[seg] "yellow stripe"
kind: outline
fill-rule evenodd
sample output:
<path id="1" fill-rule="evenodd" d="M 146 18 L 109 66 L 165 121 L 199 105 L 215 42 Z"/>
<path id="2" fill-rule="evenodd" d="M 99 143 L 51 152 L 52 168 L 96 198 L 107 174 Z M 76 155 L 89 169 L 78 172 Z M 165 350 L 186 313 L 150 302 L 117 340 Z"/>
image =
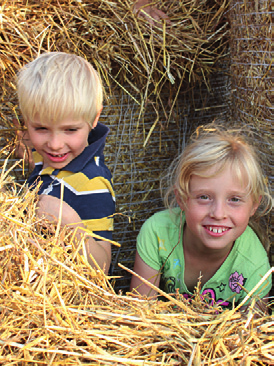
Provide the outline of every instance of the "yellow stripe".
<path id="1" fill-rule="evenodd" d="M 41 175 L 48 174 L 46 175 L 51 175 L 55 169 L 50 167 L 50 166 L 44 169 L 43 170 L 41 173 Z"/>
<path id="2" fill-rule="evenodd" d="M 33 153 L 33 156 L 34 162 L 37 163 L 43 162 L 42 156 L 38 153 L 35 151 L 33 151 L 32 155 Z"/>
<path id="3" fill-rule="evenodd" d="M 90 179 L 84 174 L 80 172 L 78 173 L 73 173 L 66 171 L 60 171 L 62 172 L 58 173 L 57 178 L 62 179 L 73 188 L 78 192 L 93 191 L 104 189 L 108 189 L 113 197 L 115 197 L 115 196 L 111 183 L 106 179 L 102 177 L 96 177 L 92 179 Z"/>
<path id="4" fill-rule="evenodd" d="M 95 231 L 113 231 L 114 229 L 113 225 L 114 221 L 113 218 L 109 218 L 105 217 L 100 219 L 86 220 L 82 220 L 83 224 L 85 225 L 88 230 Z"/>
<path id="5" fill-rule="evenodd" d="M 41 155 L 35 151 L 33 153 L 33 157 L 35 164 L 39 163 L 43 163 L 43 160 Z M 49 166 L 50 167 L 45 168 L 41 173 L 41 175 L 46 174 L 51 175 L 54 170 L 54 168 L 53 168 Z"/>

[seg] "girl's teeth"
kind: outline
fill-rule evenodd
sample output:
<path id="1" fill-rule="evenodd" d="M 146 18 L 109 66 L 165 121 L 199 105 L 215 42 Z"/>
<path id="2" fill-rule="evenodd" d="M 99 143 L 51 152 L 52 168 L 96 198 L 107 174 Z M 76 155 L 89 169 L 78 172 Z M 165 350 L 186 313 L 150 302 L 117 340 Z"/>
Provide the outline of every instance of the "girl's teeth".
<path id="1" fill-rule="evenodd" d="M 216 227 L 212 228 L 214 227 L 209 227 L 209 230 L 213 232 L 214 233 L 221 233 L 227 229 L 224 228 L 214 228 Z"/>

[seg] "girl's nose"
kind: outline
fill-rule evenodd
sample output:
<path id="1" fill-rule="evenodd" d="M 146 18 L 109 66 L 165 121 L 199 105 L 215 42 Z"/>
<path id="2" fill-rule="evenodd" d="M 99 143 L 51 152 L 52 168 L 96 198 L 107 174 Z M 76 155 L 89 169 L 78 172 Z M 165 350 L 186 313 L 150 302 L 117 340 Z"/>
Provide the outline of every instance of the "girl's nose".
<path id="1" fill-rule="evenodd" d="M 211 207 L 210 216 L 216 219 L 220 220 L 227 217 L 226 208 L 226 203 L 220 200 L 216 200 L 212 203 Z"/>

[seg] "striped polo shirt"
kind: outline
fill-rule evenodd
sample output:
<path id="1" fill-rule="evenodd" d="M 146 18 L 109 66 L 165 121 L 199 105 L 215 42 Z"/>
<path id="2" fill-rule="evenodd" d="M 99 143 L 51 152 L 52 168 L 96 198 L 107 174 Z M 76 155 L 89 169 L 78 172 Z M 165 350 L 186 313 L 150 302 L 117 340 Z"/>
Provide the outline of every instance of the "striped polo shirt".
<path id="1" fill-rule="evenodd" d="M 35 163 L 35 167 L 27 182 L 32 190 L 38 182 L 42 182 L 38 193 L 51 195 L 60 199 L 61 193 L 61 187 L 64 187 L 63 197 L 65 202 L 69 204 L 79 215 L 86 228 L 107 239 L 112 239 L 113 223 L 113 215 L 115 211 L 115 197 L 110 170 L 105 166 L 103 152 L 105 145 L 106 138 L 109 132 L 109 128 L 99 122 L 96 127 L 90 133 L 88 139 L 88 145 L 81 154 L 60 170 L 49 167 L 43 169 L 43 161 L 41 156 L 36 151 L 32 151 Z"/>

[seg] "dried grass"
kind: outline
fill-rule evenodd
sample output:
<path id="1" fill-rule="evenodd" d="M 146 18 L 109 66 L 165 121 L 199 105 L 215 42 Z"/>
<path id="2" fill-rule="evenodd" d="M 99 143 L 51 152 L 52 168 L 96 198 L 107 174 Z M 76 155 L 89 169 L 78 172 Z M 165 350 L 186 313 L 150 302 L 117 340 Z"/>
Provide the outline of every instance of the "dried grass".
<path id="1" fill-rule="evenodd" d="M 135 297 L 131 294 L 115 293 L 111 283 L 112 279 L 104 275 L 101 271 L 92 269 L 86 260 L 72 244 L 72 233 L 64 229 L 57 234 L 56 227 L 46 221 L 35 217 L 36 191 L 31 192 L 13 182 L 8 171 L 2 174 L 0 180 L 0 269 L 1 277 L 0 294 L 0 362 L 4 365 L 83 365 L 224 365 L 272 365 L 274 360 L 273 347 L 274 322 L 270 316 L 254 317 L 256 311 L 252 307 L 246 315 L 242 314 L 235 309 L 222 311 L 218 306 L 205 305 L 196 294 L 190 304 L 179 295 L 172 297 L 166 294 L 167 302 Z"/>
<path id="2" fill-rule="evenodd" d="M 172 25 L 156 26 L 152 29 L 144 19 L 133 13 L 133 1 L 109 1 L 105 0 L 83 1 L 59 1 L 53 0 L 40 2 L 23 0 L 9 1 L 5 0 L 0 9 L 1 20 L 0 27 L 1 31 L 0 46 L 1 59 L 0 66 L 0 78 L 3 88 L 1 99 L 2 103 L 0 115 L 5 122 L 9 114 L 15 115 L 17 103 L 14 91 L 14 77 L 17 70 L 43 52 L 50 51 L 61 51 L 75 53 L 88 59 L 97 69 L 101 76 L 110 95 L 116 87 L 126 90 L 140 106 L 140 114 L 144 111 L 147 101 L 152 101 L 162 108 L 167 109 L 161 100 L 161 91 L 165 88 L 170 88 L 174 84 L 180 87 L 182 80 L 192 85 L 198 82 L 208 82 L 208 78 L 215 70 L 219 61 L 226 57 L 227 49 L 227 24 L 224 19 L 224 14 L 227 9 L 227 0 L 219 1 L 163 1 L 160 7 L 166 11 L 172 21 Z M 139 94 L 136 100 L 130 88 Z M 175 102 L 177 96 L 175 91 L 171 103 Z"/>
<path id="3" fill-rule="evenodd" d="M 253 2 L 245 0 L 232 0 L 230 4 L 229 14 L 229 18 L 231 29 L 230 36 L 232 84 L 234 100 L 235 114 L 241 120 L 252 125 L 260 132 L 262 128 L 269 134 L 271 133 L 272 111 L 271 95 L 272 83 L 272 74 L 271 70 L 273 59 L 271 39 L 272 23 L 271 2 L 267 0 L 259 2 Z"/>
<path id="4" fill-rule="evenodd" d="M 273 151 L 273 81 L 273 52 L 272 39 L 273 5 L 270 0 L 257 1 L 239 0 L 231 0 L 229 7 L 228 18 L 230 26 L 231 73 L 232 101 L 232 113 L 238 124 L 248 125 L 254 132 L 254 143 L 263 162 L 262 165 L 270 187 L 273 185 L 273 165 L 272 161 Z M 269 238 L 273 239 L 273 233 L 274 227 L 272 218 L 270 214 L 264 221 L 262 225 Z M 270 258 L 271 263 L 274 264 L 274 248 L 272 239 Z"/>
<path id="5" fill-rule="evenodd" d="M 215 74 L 219 61 L 227 60 L 227 25 L 223 17 L 227 7 L 227 1 L 163 1 L 161 6 L 171 18 L 172 26 L 164 29 L 156 27 L 151 29 L 145 20 L 136 17 L 132 11 L 133 1 L 39 1 L 16 1 L 3 1 L 1 6 L 0 41 L 1 60 L 0 67 L 0 77 L 3 87 L 0 98 L 0 117 L 1 137 L 5 147 L 14 145 L 14 127 L 11 119 L 17 116 L 21 119 L 15 92 L 14 78 L 18 69 L 41 53 L 47 51 L 57 51 L 74 52 L 88 59 L 99 71 L 106 87 L 106 95 L 104 109 L 100 120 L 110 126 L 111 132 L 108 137 L 105 151 L 106 161 L 113 174 L 117 201 L 117 212 L 131 215 L 134 219 L 130 225 L 125 215 L 117 218 L 118 223 L 114 234 L 119 242 L 126 243 L 117 254 L 113 251 L 115 258 L 114 268 L 118 257 L 127 265 L 133 266 L 135 250 L 135 237 L 143 221 L 162 206 L 159 190 L 159 176 L 178 152 L 182 143 L 202 120 L 205 111 L 214 115 L 224 108 L 223 93 L 212 91 L 211 80 L 218 87 Z M 23 176 L 18 169 L 15 178 L 22 180 L 28 176 L 29 172 L 26 165 Z M 207 85 L 195 90 L 193 85 L 203 83 Z M 218 100 L 213 98 L 218 94 Z M 202 94 L 201 101 L 198 94 Z"/>

